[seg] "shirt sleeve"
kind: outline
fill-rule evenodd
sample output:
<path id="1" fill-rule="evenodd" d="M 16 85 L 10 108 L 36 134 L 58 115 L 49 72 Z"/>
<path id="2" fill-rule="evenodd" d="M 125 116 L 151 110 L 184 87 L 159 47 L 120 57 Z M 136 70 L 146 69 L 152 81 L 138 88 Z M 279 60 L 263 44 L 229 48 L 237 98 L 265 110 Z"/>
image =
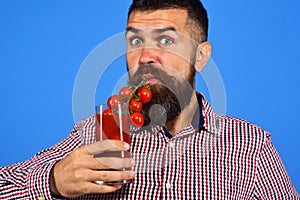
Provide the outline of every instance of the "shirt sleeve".
<path id="1" fill-rule="evenodd" d="M 75 149 L 82 145 L 82 136 L 80 127 L 77 124 L 73 129 L 70 135 L 62 141 L 51 147 L 40 152 L 35 155 L 30 159 L 26 161 L 13 164 L 9 166 L 1 167 L 0 170 L 0 199 L 56 199 L 52 195 L 50 191 L 50 172 L 55 163 L 60 160 L 66 156 Z"/>
<path id="2" fill-rule="evenodd" d="M 260 155 L 257 162 L 258 162 L 256 174 L 256 179 L 254 195 L 257 199 L 282 199 L 280 200 L 289 199 L 300 199 L 298 194 L 289 177 L 282 161 L 277 151 L 273 145 L 271 139 L 270 135 L 267 135 L 266 139 L 264 144 Z"/>

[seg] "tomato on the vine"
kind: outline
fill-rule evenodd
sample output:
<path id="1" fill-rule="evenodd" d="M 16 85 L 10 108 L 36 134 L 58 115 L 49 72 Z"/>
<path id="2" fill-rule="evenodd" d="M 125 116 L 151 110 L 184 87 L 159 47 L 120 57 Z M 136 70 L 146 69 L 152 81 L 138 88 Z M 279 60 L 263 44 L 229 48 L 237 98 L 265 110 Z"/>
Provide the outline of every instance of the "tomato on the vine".
<path id="1" fill-rule="evenodd" d="M 130 115 L 130 117 L 132 122 L 134 126 L 138 127 L 142 127 L 144 123 L 144 119 L 143 115 L 139 112 L 136 112 Z"/>
<path id="2" fill-rule="evenodd" d="M 137 93 L 137 95 L 142 103 L 148 103 L 152 98 L 152 93 L 150 89 L 146 87 L 143 87 L 139 89 Z"/>
<path id="3" fill-rule="evenodd" d="M 133 90 L 127 87 L 123 87 L 119 92 L 119 94 L 124 102 L 128 101 L 128 99 L 132 96 L 133 92 Z"/>
<path id="4" fill-rule="evenodd" d="M 136 112 L 140 112 L 142 109 L 142 102 L 138 101 L 134 98 L 131 98 L 131 100 L 129 102 L 130 111 Z"/>
<path id="5" fill-rule="evenodd" d="M 112 96 L 107 100 L 107 104 L 110 109 L 116 109 L 118 108 L 118 104 L 121 104 L 121 106 L 123 102 L 121 100 L 118 95 L 114 95 Z"/>

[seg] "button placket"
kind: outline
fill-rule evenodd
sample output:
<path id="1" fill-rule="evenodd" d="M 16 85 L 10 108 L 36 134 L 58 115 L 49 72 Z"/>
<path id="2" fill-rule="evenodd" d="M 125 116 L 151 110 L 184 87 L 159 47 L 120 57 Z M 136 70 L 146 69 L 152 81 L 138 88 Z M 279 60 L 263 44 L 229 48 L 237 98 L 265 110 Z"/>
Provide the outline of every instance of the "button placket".
<path id="1" fill-rule="evenodd" d="M 166 148 L 166 158 L 165 169 L 168 170 L 167 174 L 169 175 L 165 177 L 165 186 L 166 190 L 169 190 L 172 186 L 173 175 L 174 175 L 172 171 L 175 160 L 176 149 L 175 148 L 175 138 L 173 138 L 168 140 L 168 147 L 170 148 Z"/>

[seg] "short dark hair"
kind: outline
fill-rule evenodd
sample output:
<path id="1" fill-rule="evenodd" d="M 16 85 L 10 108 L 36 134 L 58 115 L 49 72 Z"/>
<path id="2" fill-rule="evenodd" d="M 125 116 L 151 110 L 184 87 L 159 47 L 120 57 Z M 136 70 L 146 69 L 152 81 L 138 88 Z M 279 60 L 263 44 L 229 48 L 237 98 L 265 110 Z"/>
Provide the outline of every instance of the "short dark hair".
<path id="1" fill-rule="evenodd" d="M 128 20 L 131 13 L 135 11 L 151 11 L 171 9 L 179 9 L 186 10 L 188 14 L 187 27 L 191 34 L 192 39 L 199 43 L 207 41 L 208 33 L 208 21 L 207 12 L 200 0 L 133 0 L 128 12 Z"/>

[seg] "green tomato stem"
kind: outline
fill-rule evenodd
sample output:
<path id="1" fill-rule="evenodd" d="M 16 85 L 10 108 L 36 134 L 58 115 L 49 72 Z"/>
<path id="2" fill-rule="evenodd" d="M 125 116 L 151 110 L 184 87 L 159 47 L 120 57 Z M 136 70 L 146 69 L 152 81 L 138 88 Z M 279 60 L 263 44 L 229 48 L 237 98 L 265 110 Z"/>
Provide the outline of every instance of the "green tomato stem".
<path id="1" fill-rule="evenodd" d="M 128 88 L 132 88 L 130 87 L 134 88 L 133 91 L 132 95 L 131 95 L 126 104 L 127 105 L 129 105 L 129 102 L 133 96 L 134 97 L 139 101 L 139 99 L 136 94 L 135 94 L 138 89 L 142 86 L 144 85 L 144 84 L 148 79 L 143 77 L 143 80 L 136 86 L 131 86 Z"/>

